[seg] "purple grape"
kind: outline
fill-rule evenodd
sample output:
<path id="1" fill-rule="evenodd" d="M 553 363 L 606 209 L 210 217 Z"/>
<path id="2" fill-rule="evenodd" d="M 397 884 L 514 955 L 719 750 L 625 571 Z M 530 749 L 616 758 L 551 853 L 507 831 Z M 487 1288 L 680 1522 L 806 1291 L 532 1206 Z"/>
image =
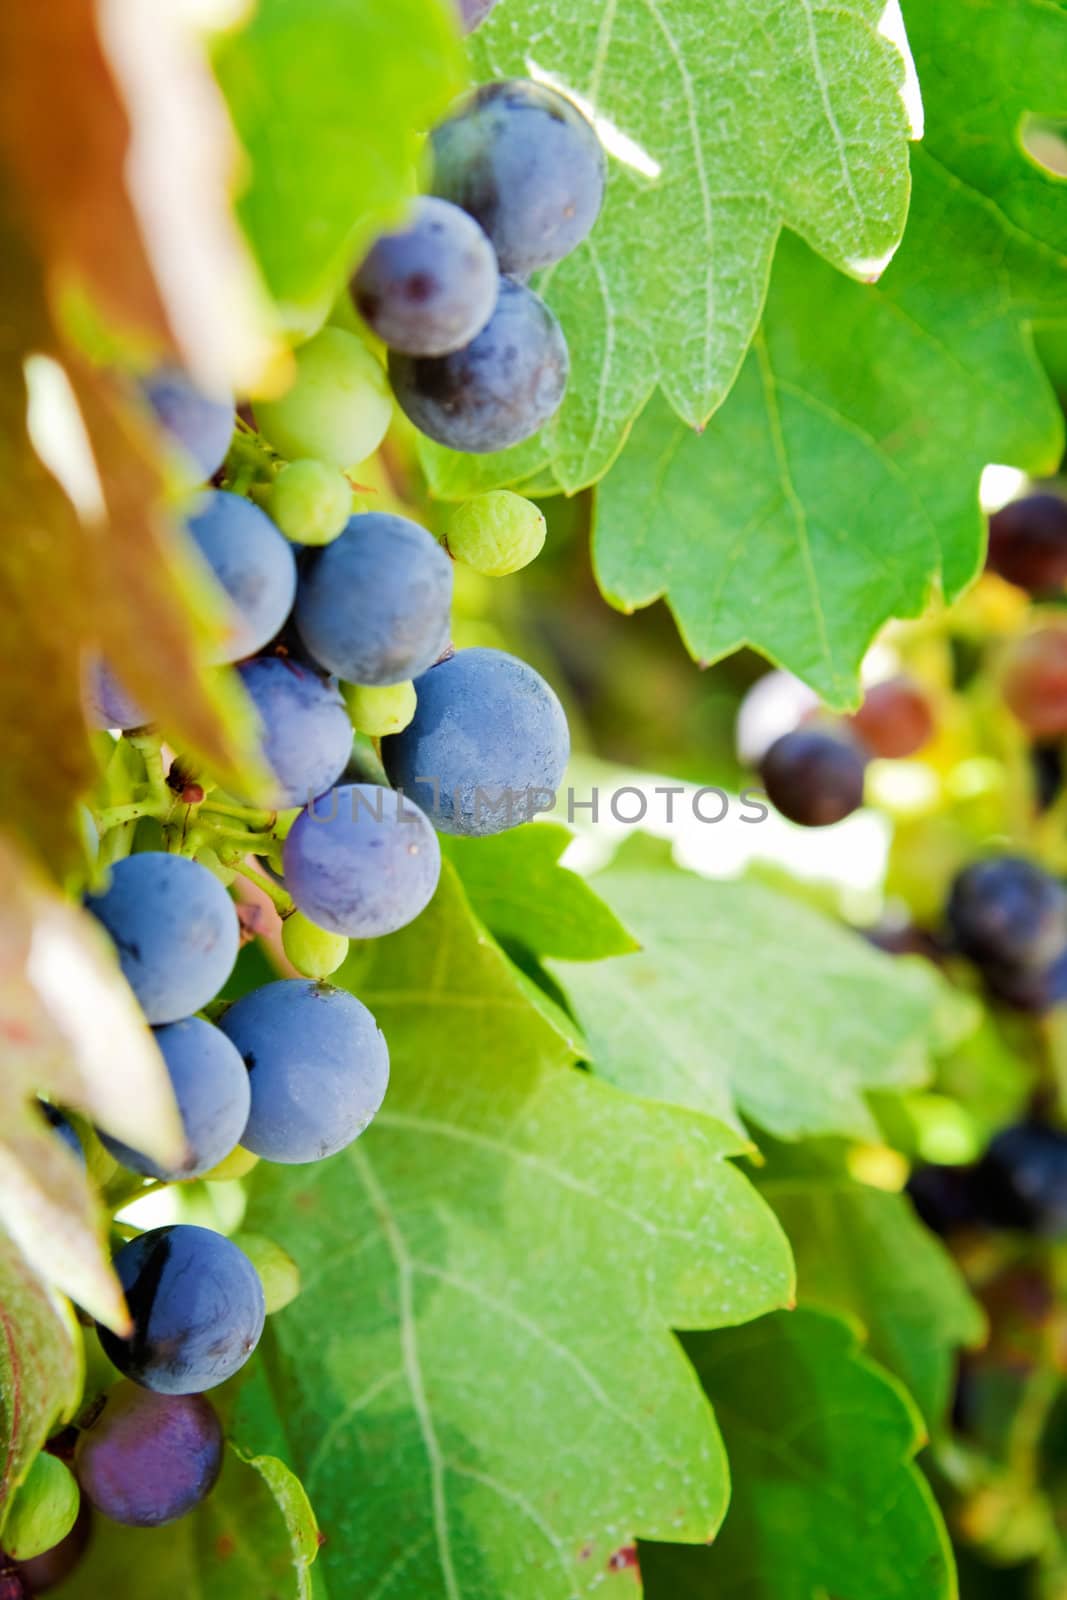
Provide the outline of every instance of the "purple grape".
<path id="1" fill-rule="evenodd" d="M 210 1402 L 201 1394 L 155 1394 L 127 1381 L 118 1383 L 109 1394 L 101 1414 L 79 1440 L 75 1455 L 75 1471 L 83 1492 L 94 1507 L 115 1522 L 136 1527 L 159 1527 L 184 1515 L 205 1499 L 217 1480 L 222 1466 L 223 1438 L 220 1422 Z"/>
<path id="2" fill-rule="evenodd" d="M 768 798 L 779 812 L 795 823 L 809 827 L 827 826 L 842 820 L 862 806 L 864 793 L 865 758 L 850 740 L 817 728 L 803 728 L 781 736 L 767 751 L 759 768 Z"/>
<path id="3" fill-rule="evenodd" d="M 606 160 L 594 127 L 573 102 L 554 89 L 522 78 L 488 84 L 477 89 L 432 133 L 433 193 L 463 208 L 478 221 L 496 251 L 502 273 L 523 277 L 570 254 L 591 231 L 602 206 L 606 179 Z"/>
<path id="4" fill-rule="evenodd" d="M 982 967 L 1003 967 L 1036 974 L 1054 961 L 1067 949 L 1067 890 L 1039 865 L 1023 858 L 1007 855 L 971 863 L 955 876 L 946 915 L 956 948 Z"/>
<path id="5" fill-rule="evenodd" d="M 490 320 L 499 290 L 499 274 L 493 249 L 478 224 L 466 212 L 444 200 L 428 196 L 417 201 L 411 222 L 402 230 L 380 236 L 352 280 L 352 294 L 357 309 L 376 335 L 393 349 L 420 356 L 441 356 L 469 344 Z"/>
<path id="6" fill-rule="evenodd" d="M 563 400 L 569 371 L 569 355 L 562 329 L 551 310 L 526 286 L 507 276 L 501 279 L 499 298 L 488 324 L 468 346 L 441 357 L 414 357 L 391 351 L 388 371 L 397 401 L 417 429 L 438 443 L 455 450 L 478 454 L 502 450 L 530 437 L 555 414 Z"/>
<path id="7" fill-rule="evenodd" d="M 66 1537 L 51 1549 L 17 1564 L 17 1570 L 26 1586 L 26 1594 L 38 1596 L 58 1587 L 75 1571 L 85 1553 L 92 1531 L 92 1514 L 87 1497 L 83 1497 L 76 1522 Z"/>
<path id="8" fill-rule="evenodd" d="M 285 657 L 263 657 L 245 663 L 237 670 L 260 718 L 264 753 L 280 787 L 280 804 L 288 807 L 302 805 L 327 791 L 341 775 L 352 752 L 353 729 L 337 684 L 306 666 Z"/>
<path id="9" fill-rule="evenodd" d="M 136 1237 L 118 1251 L 113 1262 L 135 1327 L 127 1340 L 102 1327 L 97 1328 L 104 1351 L 118 1369 L 143 1387 L 165 1395 L 195 1395 L 224 1382 L 244 1365 L 259 1341 L 265 1318 L 264 1294 L 254 1266 L 237 1246 L 221 1235 L 194 1225 L 181 1224 L 153 1229 Z"/>
<path id="10" fill-rule="evenodd" d="M 1062 590 L 1067 580 L 1067 500 L 1056 494 L 1036 493 L 1010 502 L 990 517 L 987 568 L 1033 595 L 1051 594 Z"/>

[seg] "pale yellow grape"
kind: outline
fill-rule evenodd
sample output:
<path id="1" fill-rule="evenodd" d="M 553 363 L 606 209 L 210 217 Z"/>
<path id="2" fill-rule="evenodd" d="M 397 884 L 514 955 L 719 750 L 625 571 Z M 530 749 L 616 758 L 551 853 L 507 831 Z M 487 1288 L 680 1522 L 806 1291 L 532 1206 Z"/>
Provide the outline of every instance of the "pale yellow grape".
<path id="1" fill-rule="evenodd" d="M 11 1498 L 4 1526 L 3 1543 L 6 1554 L 15 1560 L 27 1561 L 51 1549 L 65 1538 L 71 1530 L 78 1515 L 80 1496 L 78 1485 L 70 1470 L 55 1456 L 42 1452 L 34 1460 L 25 1479 Z"/>
<path id="2" fill-rule="evenodd" d="M 341 471 L 320 461 L 304 459 L 289 463 L 279 472 L 272 487 L 267 508 L 275 523 L 290 541 L 309 546 L 320 546 L 330 543 L 340 535 L 353 512 L 353 495 L 350 483 Z"/>
<path id="3" fill-rule="evenodd" d="M 356 730 L 371 737 L 382 737 L 402 732 L 413 720 L 416 707 L 416 692 L 412 682 L 406 682 L 380 687 L 356 685 L 346 685 L 343 692 L 350 717 Z"/>
<path id="4" fill-rule="evenodd" d="M 392 417 L 392 396 L 383 367 L 355 334 L 329 325 L 294 352 L 296 375 L 291 388 L 277 400 L 256 402 L 257 424 L 272 446 L 291 461 L 311 458 L 343 470 L 353 467 L 378 450 Z"/>
<path id="5" fill-rule="evenodd" d="M 294 1300 L 300 1291 L 301 1283 L 300 1269 L 291 1256 L 273 1240 L 261 1234 L 241 1230 L 234 1237 L 234 1241 L 251 1261 L 259 1276 L 263 1287 L 267 1315 L 276 1313 Z"/>
<path id="6" fill-rule="evenodd" d="M 203 1182 L 227 1182 L 240 1179 L 248 1175 L 258 1163 L 260 1158 L 254 1153 L 238 1145 L 234 1150 L 213 1168 L 203 1175 Z"/>
<path id="7" fill-rule="evenodd" d="M 286 956 L 296 970 L 307 977 L 318 981 L 330 976 L 341 966 L 348 952 L 349 942 L 347 938 L 318 927 L 298 910 L 285 917 L 282 926 L 282 943 Z"/>
<path id="8" fill-rule="evenodd" d="M 498 577 L 516 573 L 536 558 L 545 543 L 546 522 L 543 514 L 534 503 L 511 491 L 499 490 L 480 495 L 463 503 L 452 512 L 447 525 L 446 540 L 449 551 L 458 560 L 485 576 Z"/>

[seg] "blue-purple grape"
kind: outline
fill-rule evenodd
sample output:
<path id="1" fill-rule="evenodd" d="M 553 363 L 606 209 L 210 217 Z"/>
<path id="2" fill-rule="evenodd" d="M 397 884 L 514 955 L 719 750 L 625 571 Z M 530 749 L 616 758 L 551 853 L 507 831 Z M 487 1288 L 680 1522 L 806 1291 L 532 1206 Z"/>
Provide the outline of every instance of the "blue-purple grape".
<path id="1" fill-rule="evenodd" d="M 308 556 L 301 573 L 294 618 L 302 641 L 318 663 L 347 682 L 378 687 L 404 682 L 425 670 L 448 646 L 453 577 L 450 558 L 425 529 L 403 517 L 377 512 L 354 516 L 338 540 Z"/>
<path id="2" fill-rule="evenodd" d="M 541 810 L 549 809 L 563 777 L 569 755 L 569 734 L 565 714 L 555 693 L 532 667 L 503 651 L 480 647 L 458 652 L 416 680 L 417 703 L 414 718 L 405 730 L 382 741 L 382 759 L 391 782 L 428 813 L 437 828 L 448 834 L 491 835 L 530 820 Z"/>
<path id="3" fill-rule="evenodd" d="M 102 1132 L 100 1138 L 115 1159 L 131 1170 L 169 1182 L 201 1176 L 222 1161 L 240 1141 L 251 1109 L 248 1076 L 242 1059 L 223 1032 L 200 1018 L 192 1017 L 155 1029 L 155 1038 L 164 1059 L 182 1121 L 188 1154 L 182 1166 L 170 1169 L 159 1166 L 154 1160 Z"/>
<path id="4" fill-rule="evenodd" d="M 296 661 L 280 657 L 264 657 L 245 662 L 238 671 L 260 720 L 263 751 L 277 781 L 280 803 L 287 807 L 302 805 L 329 789 L 342 773 L 352 752 L 353 730 L 345 704 L 335 683 Z"/>
<path id="5" fill-rule="evenodd" d="M 1034 973 L 1047 967 L 1067 949 L 1067 890 L 1038 864 L 1020 857 L 1005 855 L 971 863 L 954 878 L 946 915 L 956 949 L 983 967 L 1002 967 Z"/>
<path id="6" fill-rule="evenodd" d="M 268 644 L 284 625 L 296 593 L 296 567 L 292 547 L 264 511 L 243 496 L 216 490 L 204 497 L 195 513 L 186 521 L 189 532 L 228 598 L 232 611 L 230 632 L 218 659 L 232 663 L 254 654 Z"/>
<path id="7" fill-rule="evenodd" d="M 223 1015 L 220 1024 L 244 1059 L 251 1088 L 251 1114 L 243 1138 L 243 1146 L 268 1160 L 283 1163 L 305 1163 L 323 1159 L 346 1147 L 364 1131 L 382 1103 L 388 1083 L 389 1059 L 386 1043 L 371 1013 L 353 995 L 324 983 L 290 979 L 270 983 L 240 999 Z"/>
<path id="8" fill-rule="evenodd" d="M 420 356 L 439 356 L 466 346 L 485 327 L 494 309 L 499 288 L 499 273 L 493 249 L 478 223 L 462 209 L 433 196 L 417 200 L 412 217 L 403 229 L 380 236 L 352 279 L 352 297 L 358 311 L 376 335 L 390 348 Z"/>
<path id="9" fill-rule="evenodd" d="M 413 921 L 431 900 L 440 876 L 440 848 L 435 834 L 424 813 L 409 800 L 378 786 L 359 784 L 339 787 L 300 814 L 287 835 L 283 855 L 285 884 L 300 911 L 316 925 L 333 933 L 360 939 L 378 938 L 396 931 Z"/>
<path id="10" fill-rule="evenodd" d="M 594 127 L 574 103 L 553 88 L 523 78 L 487 84 L 474 91 L 432 134 L 433 193 L 461 207 L 477 220 L 495 248 L 502 272 L 523 277 L 570 254 L 591 231 L 602 206 L 606 179 L 606 160 Z"/>
<path id="11" fill-rule="evenodd" d="M 417 357 L 391 351 L 388 371 L 398 403 L 416 428 L 438 443 L 458 451 L 477 454 L 502 450 L 528 439 L 555 414 L 563 400 L 569 371 L 569 354 L 563 332 L 553 313 L 534 292 L 511 277 L 502 278 L 497 304 L 487 325 L 468 346 L 441 357 Z"/>
<path id="12" fill-rule="evenodd" d="M 125 731 L 146 725 L 151 719 L 123 687 L 105 661 L 97 657 L 88 663 L 83 680 L 83 696 L 87 717 L 91 726 L 98 729 L 116 729 Z"/>
<path id="13" fill-rule="evenodd" d="M 119 1370 L 145 1388 L 167 1395 L 196 1395 L 228 1380 L 244 1365 L 259 1341 L 265 1318 L 264 1292 L 254 1268 L 238 1247 L 222 1235 L 200 1227 L 182 1224 L 148 1230 L 119 1249 L 113 1263 L 134 1324 L 130 1338 L 122 1338 L 100 1325 L 98 1331 L 105 1353 Z"/>
<path id="14" fill-rule="evenodd" d="M 204 395 L 180 369 L 164 366 L 142 380 L 142 389 L 160 425 L 194 467 L 198 478 L 206 480 L 212 477 L 223 464 L 232 439 L 235 423 L 233 400 L 223 401 Z"/>
<path id="15" fill-rule="evenodd" d="M 87 897 L 86 906 L 107 930 L 115 944 L 122 970 L 150 1023 L 157 1025 L 178 1021 L 202 1008 L 217 994 L 231 973 L 239 948 L 239 926 L 235 908 L 222 884 L 204 867 L 189 858 L 162 852 L 143 852 L 123 859 L 114 864 L 108 889 Z"/>

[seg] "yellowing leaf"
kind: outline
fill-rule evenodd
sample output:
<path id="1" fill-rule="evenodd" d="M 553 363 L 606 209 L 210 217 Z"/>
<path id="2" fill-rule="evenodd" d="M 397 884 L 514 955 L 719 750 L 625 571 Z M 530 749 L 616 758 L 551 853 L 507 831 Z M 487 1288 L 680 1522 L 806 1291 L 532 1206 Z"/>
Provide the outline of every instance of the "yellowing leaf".
<path id="1" fill-rule="evenodd" d="M 41 1275 L 116 1330 L 127 1326 L 124 1302 L 104 1251 L 102 1217 L 83 1168 L 45 1122 L 36 1098 L 41 1094 L 84 1113 L 119 1138 L 170 1163 L 181 1159 L 183 1134 L 162 1059 L 104 938 L 87 914 L 62 902 L 28 874 L 8 842 L 0 840 L 0 1037 L 4 1066 L 0 1081 L 0 1223 Z"/>
<path id="2" fill-rule="evenodd" d="M 68 1308 L 51 1295 L 12 1243 L 0 1234 L 0 1522 L 12 1491 L 18 1486 L 56 1420 L 76 1405 L 80 1394 L 80 1340 Z"/>
<path id="3" fill-rule="evenodd" d="M 5 7 L 0 14 L 0 292 L 6 312 L 0 351 L 0 510 L 5 534 L 0 561 L 0 711 L 8 737 L 0 795 L 3 819 L 55 866 L 72 852 L 71 803 L 93 775 L 78 695 L 85 647 L 99 644 L 130 689 L 178 742 L 226 777 L 256 759 L 250 730 L 201 668 L 200 628 L 188 611 L 195 592 L 181 547 L 162 519 L 164 483 L 151 434 L 119 380 L 90 366 L 70 333 L 74 304 L 113 324 L 112 345 L 180 355 L 201 379 L 252 377 L 268 354 L 252 271 L 225 207 L 231 153 L 220 100 L 202 59 L 198 65 L 172 6 L 146 32 L 143 9 L 121 0 L 96 8 L 78 0 L 58 0 L 46 7 Z M 26 360 L 31 356 L 50 356 L 67 376 L 81 412 L 95 492 L 75 510 L 33 452 L 27 428 Z M 166 117 L 169 142 L 157 132 Z"/>

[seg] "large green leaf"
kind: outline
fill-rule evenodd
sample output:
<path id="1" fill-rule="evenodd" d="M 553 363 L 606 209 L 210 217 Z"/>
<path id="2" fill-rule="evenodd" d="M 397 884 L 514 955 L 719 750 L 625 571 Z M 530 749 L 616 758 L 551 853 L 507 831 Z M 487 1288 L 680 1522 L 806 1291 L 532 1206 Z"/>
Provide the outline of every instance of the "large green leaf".
<path id="1" fill-rule="evenodd" d="M 859 664 L 871 639 L 888 617 L 917 615 L 937 582 L 953 597 L 976 573 L 984 539 L 976 489 L 982 466 L 996 460 L 1037 472 L 1054 470 L 1063 446 L 1063 422 L 1033 351 L 1030 318 L 1064 319 L 1063 274 L 1067 251 L 1067 187 L 1025 157 L 1018 136 L 1024 111 L 1066 112 L 1067 13 L 1045 0 L 919 0 L 906 7 L 926 103 L 928 134 L 913 156 L 914 194 L 904 245 L 877 287 L 860 288 L 833 272 L 796 238 L 780 249 L 761 333 L 728 400 L 702 438 L 690 433 L 659 399 L 647 409 L 601 495 L 594 553 L 599 582 L 607 597 L 627 611 L 665 595 L 693 656 L 710 661 L 747 642 L 804 678 L 835 706 L 857 701 Z"/>
<path id="2" fill-rule="evenodd" d="M 297 328 L 327 307 L 364 246 L 413 191 L 418 133 L 436 120 L 463 83 L 463 65 L 455 9 L 450 0 L 260 0 L 246 29 L 226 40 L 217 58 L 217 71 L 251 165 L 238 210 L 270 287 L 284 314 Z"/>
<path id="3" fill-rule="evenodd" d="M 810 1179 L 771 1180 L 760 1185 L 788 1234 L 797 1259 L 800 1304 L 814 1304 L 858 1318 L 866 1329 L 871 1354 L 903 1381 L 932 1429 L 943 1423 L 957 1349 L 980 1341 L 986 1323 L 979 1307 L 970 1295 L 954 1261 L 939 1240 L 920 1224 L 904 1195 L 877 1190 L 841 1179 L 815 1176 Z"/>
<path id="4" fill-rule="evenodd" d="M 539 954 L 573 960 L 593 961 L 636 950 L 636 942 L 586 880 L 560 864 L 560 858 L 573 836 L 567 828 L 553 823 L 536 823 L 483 839 L 445 838 L 442 845 L 458 870 L 471 905 L 497 938 Z"/>
<path id="5" fill-rule="evenodd" d="M 56 1422 L 78 1403 L 81 1384 L 80 1338 L 69 1307 L 50 1293 L 12 1242 L 0 1232 L 0 1524 L 8 1502 Z"/>
<path id="6" fill-rule="evenodd" d="M 915 1600 L 949 1600 L 957 1591 L 947 1536 L 933 1496 L 911 1459 L 922 1441 L 919 1420 L 902 1389 L 859 1351 L 850 1328 L 831 1316 L 802 1309 L 729 1332 L 687 1337 L 685 1344 L 721 1422 L 731 1464 L 734 1497 L 723 1530 L 710 1551 L 642 1547 L 641 1560 L 649 1600 Z"/>
<path id="7" fill-rule="evenodd" d="M 268 1457 L 247 1457 L 235 1448 L 227 1449 L 220 1481 L 200 1509 L 161 1529 L 134 1529 L 97 1518 L 88 1554 L 70 1581 L 55 1591 L 56 1600 L 100 1600 L 101 1596 L 121 1596 L 123 1600 L 284 1600 L 310 1600 L 313 1593 L 325 1600 L 325 1592 L 312 1583 L 312 1564 L 317 1548 L 316 1522 L 301 1486 L 281 1461 Z"/>
<path id="8" fill-rule="evenodd" d="M 668 1328 L 733 1324 L 789 1300 L 792 1278 L 787 1249 L 772 1215 L 727 1157 L 743 1148 L 736 1135 L 707 1118 L 638 1102 L 572 1068 L 562 1036 L 528 1002 L 509 964 L 474 919 L 447 864 L 437 899 L 413 928 L 358 950 L 341 976 L 374 1010 L 391 1045 L 392 1081 L 386 1106 L 361 1141 L 331 1161 L 303 1169 L 257 1168 L 248 1222 L 288 1248 L 302 1267 L 303 1293 L 273 1320 L 262 1350 L 274 1402 L 247 1390 L 239 1404 L 239 1436 L 274 1449 L 279 1416 L 289 1436 L 288 1458 L 307 1485 L 326 1538 L 321 1558 L 328 1587 L 347 1594 L 356 1573 L 362 1593 L 472 1600 L 548 1600 L 604 1592 L 612 1557 L 637 1531 L 688 1542 L 710 1539 L 726 1510 L 727 1471 L 711 1413 Z"/>
<path id="9" fill-rule="evenodd" d="M 642 952 L 595 964 L 548 963 L 574 1007 L 598 1073 L 631 1092 L 710 1112 L 736 1124 L 743 1116 L 784 1139 L 834 1133 L 870 1136 L 876 1129 L 864 1094 L 916 1084 L 927 1076 L 924 1048 L 933 1024 L 939 980 L 918 964 L 895 962 L 805 904 L 755 883 L 708 881 L 678 870 L 632 870 L 622 867 L 596 876 L 595 885 L 639 940 Z"/>
<path id="10" fill-rule="evenodd" d="M 836 268 L 862 280 L 876 277 L 902 235 L 908 196 L 907 121 L 899 93 L 905 70 L 898 50 L 878 31 L 884 0 L 860 0 L 848 7 L 813 6 L 809 0 L 616 0 L 597 6 L 561 6 L 558 0 L 504 0 L 475 41 L 475 64 L 486 79 L 544 72 L 596 110 L 609 153 L 610 178 L 604 210 L 587 244 L 539 282 L 563 323 L 572 351 L 572 376 L 563 409 L 536 441 L 486 462 L 427 449 L 430 477 L 439 493 L 458 494 L 478 483 L 520 481 L 549 465 L 569 492 L 605 473 L 656 383 L 687 426 L 700 427 L 727 394 L 758 324 L 779 231 L 790 226 Z"/>

